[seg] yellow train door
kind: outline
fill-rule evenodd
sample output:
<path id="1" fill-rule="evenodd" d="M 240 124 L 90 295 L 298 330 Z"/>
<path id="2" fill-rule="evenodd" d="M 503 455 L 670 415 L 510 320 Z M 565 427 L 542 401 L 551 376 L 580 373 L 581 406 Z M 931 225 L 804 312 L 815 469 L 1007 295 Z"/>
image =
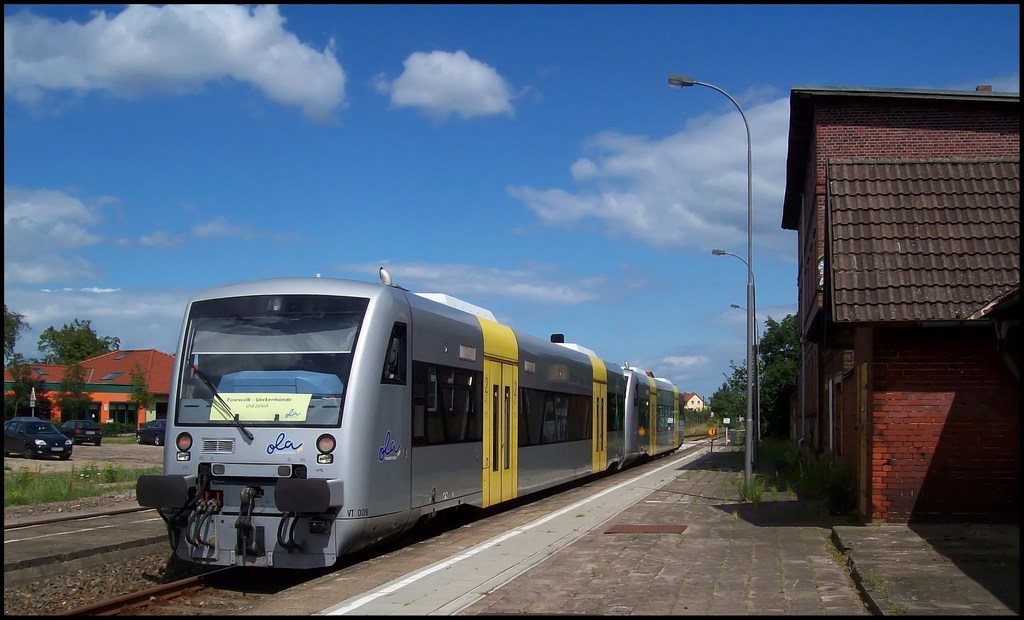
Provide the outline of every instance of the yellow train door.
<path id="1" fill-rule="evenodd" d="M 650 388 L 649 400 L 650 404 L 648 412 L 649 448 L 648 454 L 652 455 L 657 452 L 657 420 L 658 414 L 657 387 L 654 378 L 648 374 L 647 378 L 649 382 Z"/>
<path id="2" fill-rule="evenodd" d="M 674 447 L 679 447 L 683 436 L 683 432 L 682 428 L 683 422 L 682 417 L 680 414 L 680 398 L 678 389 L 673 385 L 673 443 Z"/>
<path id="3" fill-rule="evenodd" d="M 593 442 L 593 449 L 592 472 L 600 472 L 605 470 L 607 466 L 607 391 L 607 369 L 603 361 L 590 354 L 593 370 L 592 432 Z"/>
<path id="4" fill-rule="evenodd" d="M 486 507 L 517 497 L 517 458 L 518 436 L 517 426 L 518 392 L 517 383 L 518 365 L 485 357 L 484 384 L 483 465 L 483 506 Z"/>

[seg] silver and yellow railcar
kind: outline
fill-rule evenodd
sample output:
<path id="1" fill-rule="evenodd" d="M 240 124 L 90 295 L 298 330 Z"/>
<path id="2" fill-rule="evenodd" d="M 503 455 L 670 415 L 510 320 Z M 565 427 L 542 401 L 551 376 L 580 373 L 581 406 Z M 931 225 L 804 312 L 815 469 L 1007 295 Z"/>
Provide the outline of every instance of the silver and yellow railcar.
<path id="1" fill-rule="evenodd" d="M 155 507 L 167 523 L 171 545 L 179 557 L 202 564 L 306 568 L 331 565 L 341 556 L 398 534 L 438 511 L 463 505 L 485 507 L 629 462 L 632 451 L 658 452 L 639 443 L 630 424 L 656 424 L 655 384 L 646 376 L 600 360 L 593 352 L 516 332 L 480 308 L 443 296 L 414 294 L 394 285 L 383 272 L 381 285 L 326 278 L 286 278 L 227 286 L 197 294 L 188 304 L 180 336 L 170 397 L 163 475 L 141 477 L 136 489 L 139 505 Z"/>

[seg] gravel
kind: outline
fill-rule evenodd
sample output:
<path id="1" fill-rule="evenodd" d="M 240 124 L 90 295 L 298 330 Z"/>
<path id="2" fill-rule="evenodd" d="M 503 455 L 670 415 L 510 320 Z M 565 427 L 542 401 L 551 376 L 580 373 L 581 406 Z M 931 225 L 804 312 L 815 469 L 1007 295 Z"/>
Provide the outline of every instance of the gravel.
<path id="1" fill-rule="evenodd" d="M 4 615 L 53 615 L 114 597 L 131 593 L 203 572 L 203 567 L 194 567 L 173 557 L 169 548 L 165 546 L 160 551 L 98 566 L 55 575 L 26 584 L 4 588 Z M 133 489 L 90 498 L 59 503 L 4 507 L 5 524 L 17 519 L 30 519 L 45 518 L 75 511 L 113 509 L 136 503 Z"/>

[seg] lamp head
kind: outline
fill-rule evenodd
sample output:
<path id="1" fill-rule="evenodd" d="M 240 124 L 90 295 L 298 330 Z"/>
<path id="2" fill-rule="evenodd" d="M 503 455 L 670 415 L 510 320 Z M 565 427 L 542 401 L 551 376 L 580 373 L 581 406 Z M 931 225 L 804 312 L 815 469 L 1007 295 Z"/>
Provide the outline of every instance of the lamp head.
<path id="1" fill-rule="evenodd" d="M 713 249 L 712 252 L 713 255 L 718 256 L 725 255 L 726 253 L 724 250 L 720 249 Z"/>
<path id="2" fill-rule="evenodd" d="M 693 86 L 695 82 L 694 78 L 679 74 L 671 74 L 668 79 L 668 82 L 670 86 L 682 87 Z"/>

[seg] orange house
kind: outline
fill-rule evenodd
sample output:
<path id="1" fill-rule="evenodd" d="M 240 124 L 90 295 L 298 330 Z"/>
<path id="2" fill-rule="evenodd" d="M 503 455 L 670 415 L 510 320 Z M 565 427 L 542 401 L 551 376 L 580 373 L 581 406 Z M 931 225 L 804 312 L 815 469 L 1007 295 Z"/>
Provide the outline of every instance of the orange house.
<path id="1" fill-rule="evenodd" d="M 101 423 L 120 422 L 135 427 L 151 420 L 166 417 L 174 356 L 154 349 L 137 350 L 118 350 L 85 360 L 79 364 L 85 371 L 85 391 L 92 399 L 87 412 L 77 416 L 91 418 Z M 53 404 L 51 419 L 58 424 L 72 417 L 63 415 L 56 402 L 62 380 L 68 367 L 60 365 L 28 364 L 34 378 L 42 380 Z M 147 391 L 151 394 L 151 401 L 145 409 L 130 401 L 132 386 L 132 374 L 137 367 L 146 378 Z M 10 369 L 4 369 L 5 398 L 10 395 L 14 382 Z M 19 410 L 18 415 L 30 415 L 26 406 L 24 411 Z"/>

